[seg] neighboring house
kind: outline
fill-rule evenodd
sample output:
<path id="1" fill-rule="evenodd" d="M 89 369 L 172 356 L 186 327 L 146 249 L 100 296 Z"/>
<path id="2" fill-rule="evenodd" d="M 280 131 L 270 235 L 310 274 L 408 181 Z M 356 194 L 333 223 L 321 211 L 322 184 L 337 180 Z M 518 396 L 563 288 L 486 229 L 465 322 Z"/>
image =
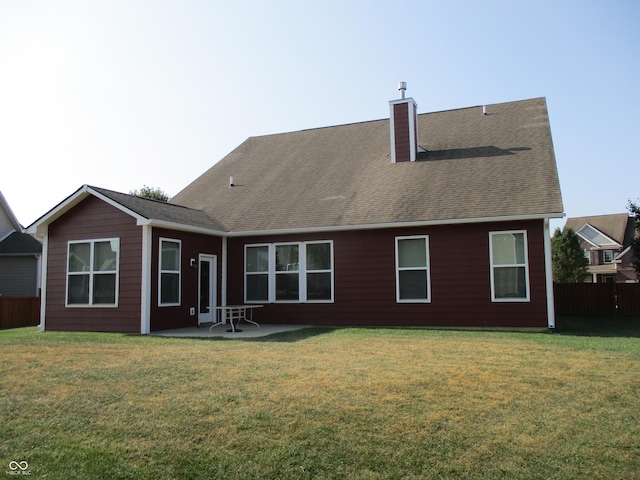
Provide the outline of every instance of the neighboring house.
<path id="1" fill-rule="evenodd" d="M 585 256 L 589 262 L 588 270 L 590 275 L 586 282 L 603 283 L 607 282 L 626 283 L 634 283 L 639 281 L 632 263 L 633 253 L 631 248 L 635 232 L 634 227 L 634 217 L 630 217 L 627 213 L 614 214 L 571 218 L 567 219 L 566 226 L 571 228 L 578 234 L 581 246 L 585 252 Z"/>
<path id="2" fill-rule="evenodd" d="M 0 295 L 13 297 L 20 296 L 38 296 L 40 287 L 40 271 L 42 248 L 42 244 L 24 231 L 1 192 L 0 193 Z"/>
<path id="3" fill-rule="evenodd" d="M 416 103 L 410 97 L 390 102 L 391 118 L 372 121 L 249 138 L 166 204 L 85 185 L 29 227 L 29 231 L 44 238 L 46 260 L 41 328 L 53 330 L 93 330 L 149 333 L 158 330 L 196 325 L 212 321 L 212 306 L 243 304 L 265 305 L 255 313 L 259 322 L 328 325 L 488 327 L 554 327 L 549 219 L 564 216 L 545 98 L 541 98 L 418 115 Z"/>

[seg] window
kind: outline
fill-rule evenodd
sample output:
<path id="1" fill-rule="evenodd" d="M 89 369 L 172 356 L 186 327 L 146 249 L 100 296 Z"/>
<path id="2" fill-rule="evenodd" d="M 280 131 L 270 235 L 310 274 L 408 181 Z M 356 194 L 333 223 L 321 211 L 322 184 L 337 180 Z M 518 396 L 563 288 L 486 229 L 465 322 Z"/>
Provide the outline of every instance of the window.
<path id="1" fill-rule="evenodd" d="M 275 245 L 275 269 L 276 301 L 298 301 L 300 296 L 299 253 L 299 244 Z"/>
<path id="2" fill-rule="evenodd" d="M 397 302 L 430 302 L 430 296 L 429 247 L 428 240 L 428 236 L 414 236 L 410 237 L 396 237 L 396 296 Z"/>
<path id="3" fill-rule="evenodd" d="M 306 243 L 306 292 L 307 300 L 316 301 L 323 301 L 332 300 L 333 296 L 332 291 L 332 280 L 333 276 L 332 269 L 332 252 L 331 243 L 325 242 L 318 243 Z"/>
<path id="4" fill-rule="evenodd" d="M 591 264 L 591 258 L 590 251 L 588 250 L 584 250 L 584 256 L 588 263 L 589 264 Z"/>
<path id="5" fill-rule="evenodd" d="M 245 302 L 333 302 L 333 265 L 332 242 L 326 240 L 318 242 L 305 242 L 249 245 L 245 246 Z"/>
<path id="6" fill-rule="evenodd" d="M 613 263 L 613 251 L 611 250 L 604 250 L 603 253 L 603 262 L 604 264 L 608 264 Z"/>
<path id="7" fill-rule="evenodd" d="M 180 305 L 181 263 L 181 242 L 178 240 L 164 239 L 160 238 L 159 267 L 159 306 L 165 306 Z"/>
<path id="8" fill-rule="evenodd" d="M 507 231 L 505 232 L 490 232 L 491 289 L 492 301 L 529 301 L 529 288 L 526 231 Z"/>
<path id="9" fill-rule="evenodd" d="M 246 281 L 245 296 L 247 301 L 269 302 L 269 245 L 260 245 L 258 246 L 247 246 L 245 252 L 245 275 Z"/>
<path id="10" fill-rule="evenodd" d="M 117 306 L 118 294 L 119 238 L 109 239 L 69 242 L 68 248 L 66 306 Z"/>

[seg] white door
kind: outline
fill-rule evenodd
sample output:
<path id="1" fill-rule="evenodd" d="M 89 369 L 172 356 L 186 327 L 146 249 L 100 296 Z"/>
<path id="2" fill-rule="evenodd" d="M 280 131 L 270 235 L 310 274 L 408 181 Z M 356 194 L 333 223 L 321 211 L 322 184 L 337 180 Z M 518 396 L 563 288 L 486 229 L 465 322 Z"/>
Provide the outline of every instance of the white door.
<path id="1" fill-rule="evenodd" d="M 215 255 L 199 254 L 199 280 L 198 285 L 199 291 L 198 324 L 216 321 L 216 312 L 215 307 L 217 306 L 216 291 L 217 291 L 216 284 L 217 260 Z"/>

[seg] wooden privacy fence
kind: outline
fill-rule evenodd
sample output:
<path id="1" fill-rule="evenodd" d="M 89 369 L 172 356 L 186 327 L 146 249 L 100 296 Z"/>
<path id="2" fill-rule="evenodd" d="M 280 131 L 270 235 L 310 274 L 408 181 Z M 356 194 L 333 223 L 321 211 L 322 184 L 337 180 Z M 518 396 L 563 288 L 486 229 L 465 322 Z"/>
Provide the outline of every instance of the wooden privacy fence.
<path id="1" fill-rule="evenodd" d="M 8 297 L 0 296 L 0 329 L 5 329 L 39 325 L 40 320 L 40 297 Z"/>
<path id="2" fill-rule="evenodd" d="M 566 284 L 554 283 L 555 311 L 557 315 L 601 315 L 640 316 L 640 284 L 606 283 L 574 283 Z"/>

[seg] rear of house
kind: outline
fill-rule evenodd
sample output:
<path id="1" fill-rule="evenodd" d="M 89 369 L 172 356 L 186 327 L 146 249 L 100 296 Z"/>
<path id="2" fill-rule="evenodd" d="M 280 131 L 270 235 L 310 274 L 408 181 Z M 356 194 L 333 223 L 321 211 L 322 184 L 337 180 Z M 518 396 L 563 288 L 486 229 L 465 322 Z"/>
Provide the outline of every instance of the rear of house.
<path id="1" fill-rule="evenodd" d="M 86 185 L 29 228 L 46 239 L 46 293 L 43 328 L 142 332 L 196 325 L 211 321 L 215 306 L 241 304 L 265 306 L 258 310 L 259 322 L 328 325 L 523 327 L 554 327 L 549 219 L 564 216 L 545 100 L 535 99 L 418 115 L 416 101 L 404 98 L 390 102 L 389 119 L 249 138 L 167 203 L 156 202 Z"/>

